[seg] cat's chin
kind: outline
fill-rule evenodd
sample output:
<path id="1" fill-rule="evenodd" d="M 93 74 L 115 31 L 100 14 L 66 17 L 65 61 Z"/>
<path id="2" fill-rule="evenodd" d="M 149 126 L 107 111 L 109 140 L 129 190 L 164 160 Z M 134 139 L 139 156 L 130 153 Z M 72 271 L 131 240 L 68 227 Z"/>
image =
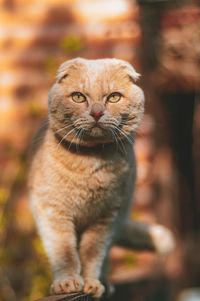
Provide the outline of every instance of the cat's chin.
<path id="1" fill-rule="evenodd" d="M 95 144 L 93 145 L 99 144 L 103 144 L 110 143 L 114 142 L 112 133 L 107 129 L 97 126 L 95 126 L 91 128 L 86 132 L 85 133 L 83 140 L 81 142 L 88 144 Z"/>
<path id="2" fill-rule="evenodd" d="M 99 127 L 94 127 L 90 130 L 89 134 L 91 137 L 95 137 L 99 138 L 100 137 L 101 138 L 105 136 L 105 131 L 101 130 L 103 129 Z"/>

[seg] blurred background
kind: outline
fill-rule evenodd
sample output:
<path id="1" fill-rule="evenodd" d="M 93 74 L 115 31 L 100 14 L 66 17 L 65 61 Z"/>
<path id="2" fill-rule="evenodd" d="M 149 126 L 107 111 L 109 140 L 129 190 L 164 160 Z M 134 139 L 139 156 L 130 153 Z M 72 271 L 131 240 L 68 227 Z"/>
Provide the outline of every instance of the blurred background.
<path id="1" fill-rule="evenodd" d="M 132 218 L 152 224 L 159 223 L 170 228 L 176 237 L 177 247 L 170 255 L 161 257 L 152 252 L 125 250 L 114 246 L 111 252 L 110 278 L 117 288 L 113 300 L 136 301 L 200 301 L 200 93 L 200 1 L 133 0 L 0 0 L 0 173 L 0 301 L 31 301 L 49 294 L 49 287 L 51 279 L 49 267 L 41 242 L 36 232 L 28 206 L 26 185 L 27 171 L 27 153 L 33 135 L 47 114 L 47 96 L 59 64 L 68 59 L 79 56 L 87 58 L 115 57 L 129 61 L 142 75 L 139 85 L 144 89 L 146 97 L 146 111 L 143 123 L 137 135 L 135 147 L 138 164 L 138 177 L 133 209 Z"/>

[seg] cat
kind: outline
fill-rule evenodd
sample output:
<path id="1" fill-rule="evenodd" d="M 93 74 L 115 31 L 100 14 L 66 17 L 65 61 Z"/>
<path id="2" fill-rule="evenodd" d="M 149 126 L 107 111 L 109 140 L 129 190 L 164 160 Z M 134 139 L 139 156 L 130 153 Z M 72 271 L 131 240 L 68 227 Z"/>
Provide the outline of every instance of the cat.
<path id="1" fill-rule="evenodd" d="M 133 148 L 134 134 L 141 122 L 144 111 L 144 93 L 136 84 L 139 75 L 129 63 L 118 59 L 103 59 L 89 60 L 81 58 L 77 58 L 64 62 L 58 70 L 56 81 L 49 93 L 48 118 L 48 123 L 39 135 L 42 140 L 36 150 L 32 160 L 29 176 L 29 188 L 31 209 L 50 262 L 54 279 L 51 288 L 52 292 L 56 294 L 79 292 L 90 294 L 95 298 L 100 298 L 105 290 L 107 258 L 109 249 L 120 235 L 130 210 L 136 174 L 136 166 Z"/>

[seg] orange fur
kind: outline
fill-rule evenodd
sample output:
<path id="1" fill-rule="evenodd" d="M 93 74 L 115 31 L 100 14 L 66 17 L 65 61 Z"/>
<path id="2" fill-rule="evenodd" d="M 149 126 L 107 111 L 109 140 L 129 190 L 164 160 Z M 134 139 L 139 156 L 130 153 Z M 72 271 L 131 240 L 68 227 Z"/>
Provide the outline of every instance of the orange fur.
<path id="1" fill-rule="evenodd" d="M 104 280 L 103 267 L 109 249 L 115 237 L 119 232 L 128 212 L 131 202 L 135 177 L 135 165 L 132 141 L 132 135 L 137 128 L 142 118 L 144 107 L 144 99 L 142 91 L 134 82 L 138 76 L 134 69 L 126 62 L 115 59 L 87 60 L 78 58 L 65 63 L 59 68 L 56 82 L 49 93 L 49 126 L 44 134 L 44 138 L 33 159 L 29 177 L 30 201 L 33 214 L 49 258 L 54 276 L 52 290 L 56 293 L 83 291 L 99 298 L 105 290 L 100 280 Z M 96 103 L 100 103 L 104 111 L 97 125 L 90 113 L 92 106 Z M 82 103 L 75 103 L 72 99 L 71 93 L 78 91 L 86 95 L 87 101 Z M 122 96 L 119 102 L 110 104 L 107 100 L 109 93 L 120 92 Z"/>

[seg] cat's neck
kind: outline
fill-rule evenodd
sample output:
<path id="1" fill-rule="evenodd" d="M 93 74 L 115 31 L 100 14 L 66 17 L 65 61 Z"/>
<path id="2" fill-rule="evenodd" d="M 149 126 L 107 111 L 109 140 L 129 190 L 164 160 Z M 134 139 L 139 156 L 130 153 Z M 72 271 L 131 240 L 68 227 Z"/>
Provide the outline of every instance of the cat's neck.
<path id="1" fill-rule="evenodd" d="M 68 169 L 71 168 L 77 169 L 79 165 L 83 165 L 87 164 L 92 166 L 97 163 L 101 165 L 105 163 L 105 161 L 114 162 L 118 162 L 125 161 L 129 163 L 127 164 L 132 164 L 134 152 L 133 151 L 133 145 L 126 141 L 122 142 L 124 144 L 109 143 L 102 144 L 90 146 L 80 145 L 74 144 L 67 141 L 62 141 L 61 137 L 56 137 L 52 129 L 48 128 L 44 142 L 45 146 L 44 148 L 49 158 L 61 163 Z"/>
<path id="2" fill-rule="evenodd" d="M 82 144 L 74 143 L 71 142 L 66 140 L 63 140 L 62 137 L 57 134 L 54 134 L 56 140 L 59 145 L 68 151 L 72 152 L 73 153 L 80 153 L 85 154 L 94 153 L 101 153 L 105 151 L 112 151 L 116 150 L 116 142 L 94 143 L 89 142 L 87 143 Z"/>

